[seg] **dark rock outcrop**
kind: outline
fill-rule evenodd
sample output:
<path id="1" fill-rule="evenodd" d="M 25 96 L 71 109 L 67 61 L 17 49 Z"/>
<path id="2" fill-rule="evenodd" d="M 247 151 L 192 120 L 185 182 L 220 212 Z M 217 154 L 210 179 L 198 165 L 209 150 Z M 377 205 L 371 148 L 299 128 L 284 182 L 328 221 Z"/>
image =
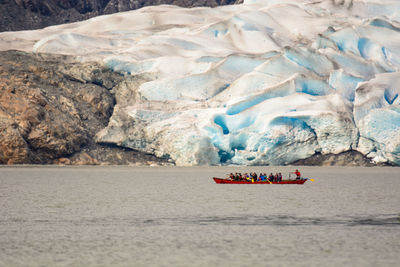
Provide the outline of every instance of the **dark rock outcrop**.
<path id="1" fill-rule="evenodd" d="M 13 31 L 37 29 L 53 25 L 69 23 L 88 19 L 96 16 L 137 9 L 146 6 L 159 5 L 163 4 L 176 5 L 183 7 L 195 7 L 202 6 L 215 7 L 221 5 L 233 4 L 242 2 L 242 0 L 84 0 L 80 1 L 74 0 L 50 0 L 46 1 L 36 0 L 0 0 L 0 12 L 2 19 L 0 23 L 0 31 Z"/>
<path id="2" fill-rule="evenodd" d="M 120 75 L 103 68 L 95 63 L 77 64 L 62 56 L 36 55 L 13 51 L 0 52 L 0 164 L 49 164 L 53 163 L 66 164 L 133 164 L 137 163 L 150 164 L 154 162 L 167 162 L 162 159 L 136 151 L 100 145 L 94 142 L 94 136 L 98 131 L 106 126 L 112 113 L 115 102 L 114 97 L 109 91 L 123 79 Z"/>

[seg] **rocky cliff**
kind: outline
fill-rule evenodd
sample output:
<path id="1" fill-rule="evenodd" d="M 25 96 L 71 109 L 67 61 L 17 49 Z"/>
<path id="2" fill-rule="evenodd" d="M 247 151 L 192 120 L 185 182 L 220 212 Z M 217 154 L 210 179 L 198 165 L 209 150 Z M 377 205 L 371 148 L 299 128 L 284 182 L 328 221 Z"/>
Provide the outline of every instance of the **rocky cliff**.
<path id="1" fill-rule="evenodd" d="M 112 113 L 115 102 L 114 97 L 110 90 L 123 80 L 121 76 L 99 66 L 95 63 L 75 64 L 68 57 L 44 55 L 35 55 L 12 51 L 0 52 L 0 164 L 50 164 L 54 163 L 67 164 L 164 164 L 166 160 L 132 150 L 97 144 L 93 140 L 93 136 L 100 130 L 106 126 Z"/>
<path id="2" fill-rule="evenodd" d="M 74 0 L 64 0 L 60 1 L 52 0 L 47 1 L 33 0 L 0 0 L 0 13 L 2 16 L 0 23 L 0 31 L 14 31 L 36 29 L 42 28 L 53 25 L 68 23 L 84 20 L 93 17 L 101 15 L 108 14 L 137 9 L 145 6 L 166 4 L 187 7 L 205 6 L 214 7 L 220 5 L 225 5 L 243 2 L 240 0 L 84 0 L 80 1 Z"/>

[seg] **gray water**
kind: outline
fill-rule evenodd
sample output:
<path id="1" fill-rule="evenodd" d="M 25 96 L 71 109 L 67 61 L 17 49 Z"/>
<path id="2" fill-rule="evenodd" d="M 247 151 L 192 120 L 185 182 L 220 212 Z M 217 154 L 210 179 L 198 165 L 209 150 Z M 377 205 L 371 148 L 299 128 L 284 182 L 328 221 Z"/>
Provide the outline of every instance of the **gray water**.
<path id="1" fill-rule="evenodd" d="M 163 167 L 1 167 L 0 172 L 0 266 L 400 266 L 400 168 L 301 167 L 303 175 L 316 179 L 301 185 L 218 185 L 211 180 L 213 176 L 223 177 L 229 171 L 259 171 L 288 173 L 294 169 L 287 167 L 250 168 L 216 167 L 189 168 Z"/>

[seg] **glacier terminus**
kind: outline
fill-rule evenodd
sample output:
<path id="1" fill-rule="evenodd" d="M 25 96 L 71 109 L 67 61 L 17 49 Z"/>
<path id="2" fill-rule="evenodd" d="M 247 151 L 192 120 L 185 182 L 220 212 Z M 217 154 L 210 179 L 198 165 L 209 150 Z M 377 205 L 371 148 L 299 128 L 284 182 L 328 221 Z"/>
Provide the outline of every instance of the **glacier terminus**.
<path id="1" fill-rule="evenodd" d="M 95 61 L 124 76 L 124 82 L 113 88 L 116 104 L 108 126 L 96 134 L 97 142 L 113 144 L 169 158 L 178 166 L 232 164 L 245 165 L 284 165 L 319 154 L 337 154 L 348 151 L 358 151 L 376 163 L 400 164 L 400 0 L 346 0 L 342 1 L 288 0 L 245 0 L 243 4 L 210 8 L 205 7 L 187 8 L 166 5 L 142 8 L 137 10 L 92 18 L 86 21 L 49 27 L 40 30 L 0 33 L 0 50 L 16 49 L 29 52 L 70 55 L 82 62 Z"/>

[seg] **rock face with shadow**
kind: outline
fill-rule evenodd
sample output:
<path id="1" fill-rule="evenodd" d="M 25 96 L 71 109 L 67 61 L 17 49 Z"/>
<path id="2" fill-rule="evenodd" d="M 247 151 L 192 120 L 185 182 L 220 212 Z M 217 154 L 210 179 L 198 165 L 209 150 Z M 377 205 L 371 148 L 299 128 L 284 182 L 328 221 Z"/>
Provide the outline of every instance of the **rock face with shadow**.
<path id="1" fill-rule="evenodd" d="M 123 149 L 97 144 L 93 141 L 93 137 L 98 131 L 106 126 L 113 111 L 115 100 L 110 90 L 122 80 L 121 76 L 99 66 L 95 63 L 76 64 L 63 56 L 35 55 L 12 51 L 0 52 L 0 164 L 142 164 L 155 164 L 166 161 L 153 156 L 127 149 Z"/>
<path id="2" fill-rule="evenodd" d="M 92 17 L 137 9 L 146 6 L 160 5 L 164 4 L 173 5 L 177 5 L 183 7 L 191 7 L 206 6 L 213 7 L 221 5 L 226 5 L 244 2 L 241 0 L 84 0 L 80 1 L 76 0 L 50 0 L 46 1 L 36 0 L 0 0 L 0 14 L 2 14 L 2 19 L 0 23 L 0 31 L 13 31 L 37 29 L 58 24 L 70 23 L 88 19 Z"/>

